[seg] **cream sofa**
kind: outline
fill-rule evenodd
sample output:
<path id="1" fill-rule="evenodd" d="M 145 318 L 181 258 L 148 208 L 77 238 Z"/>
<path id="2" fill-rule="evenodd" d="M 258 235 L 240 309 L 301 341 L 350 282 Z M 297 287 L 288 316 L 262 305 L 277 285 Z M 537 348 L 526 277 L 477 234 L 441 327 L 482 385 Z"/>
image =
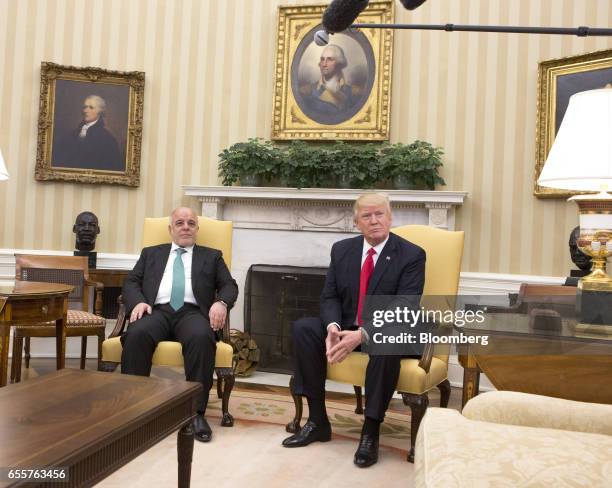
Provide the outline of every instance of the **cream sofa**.
<path id="1" fill-rule="evenodd" d="M 612 487 L 612 406 L 578 402 L 516 392 L 496 391 L 481 394 L 468 402 L 461 413 L 452 409 L 430 408 L 423 419 L 417 435 L 415 462 L 415 479 L 417 487 L 555 487 Z"/>

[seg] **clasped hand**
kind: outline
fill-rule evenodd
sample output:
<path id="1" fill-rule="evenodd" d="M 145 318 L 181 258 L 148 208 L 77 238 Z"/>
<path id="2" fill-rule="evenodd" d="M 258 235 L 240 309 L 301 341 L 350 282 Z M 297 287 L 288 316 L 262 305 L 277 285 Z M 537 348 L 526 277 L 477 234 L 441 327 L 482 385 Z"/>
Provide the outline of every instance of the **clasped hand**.
<path id="1" fill-rule="evenodd" d="M 329 327 L 326 339 L 326 355 L 328 362 L 332 364 L 341 362 L 347 357 L 349 353 L 356 349 L 362 343 L 362 335 L 360 330 L 348 331 L 347 330 L 341 331 L 334 326 Z"/>

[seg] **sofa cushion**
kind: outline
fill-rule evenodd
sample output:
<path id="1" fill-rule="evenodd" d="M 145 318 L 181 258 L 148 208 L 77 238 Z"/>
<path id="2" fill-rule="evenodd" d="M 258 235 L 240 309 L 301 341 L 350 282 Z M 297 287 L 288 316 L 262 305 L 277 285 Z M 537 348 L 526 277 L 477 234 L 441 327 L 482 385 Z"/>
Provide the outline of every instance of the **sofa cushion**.
<path id="1" fill-rule="evenodd" d="M 462 413 L 468 419 L 507 424 L 558 429 L 612 435 L 612 406 L 608 405 L 574 401 L 532 394 L 507 391 L 491 391 L 479 395 L 471 399 L 465 406 Z"/>
<path id="2" fill-rule="evenodd" d="M 158 344 L 153 357 L 153 365 L 166 366 L 183 367 L 183 362 L 182 348 L 180 343 L 171 341 L 163 341 Z M 102 345 L 102 361 L 121 363 L 122 348 L 119 336 L 104 341 Z M 215 368 L 233 368 L 232 360 L 233 352 L 232 346 L 224 342 L 218 341 L 216 349 Z"/>
<path id="3" fill-rule="evenodd" d="M 471 420 L 452 409 L 429 408 L 422 421 L 417 436 L 415 455 L 415 479 L 417 487 L 512 487 L 608 487 L 612 474 L 612 436 L 552 429 L 517 426 Z"/>

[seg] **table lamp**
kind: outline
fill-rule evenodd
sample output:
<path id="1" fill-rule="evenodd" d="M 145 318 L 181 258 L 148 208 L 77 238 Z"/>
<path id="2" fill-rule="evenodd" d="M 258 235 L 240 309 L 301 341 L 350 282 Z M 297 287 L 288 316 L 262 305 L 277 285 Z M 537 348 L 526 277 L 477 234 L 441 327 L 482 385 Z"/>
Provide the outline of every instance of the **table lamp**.
<path id="1" fill-rule="evenodd" d="M 580 321 L 589 331 L 612 335 L 612 299 L 612 280 L 606 273 L 606 260 L 612 253 L 612 195 L 607 191 L 612 189 L 612 88 L 604 88 L 577 93 L 570 97 L 568 107 L 554 142 L 538 180 L 538 185 L 565 190 L 600 192 L 595 194 L 582 194 L 571 197 L 568 201 L 574 201 L 578 206 L 579 213 L 580 233 L 577 243 L 580 250 L 593 258 L 592 272 L 579 281 L 577 307 Z"/>
<path id="2" fill-rule="evenodd" d="M 0 150 L 0 180 L 6 180 L 9 178 L 9 174 L 6 168 L 1 149 Z"/>

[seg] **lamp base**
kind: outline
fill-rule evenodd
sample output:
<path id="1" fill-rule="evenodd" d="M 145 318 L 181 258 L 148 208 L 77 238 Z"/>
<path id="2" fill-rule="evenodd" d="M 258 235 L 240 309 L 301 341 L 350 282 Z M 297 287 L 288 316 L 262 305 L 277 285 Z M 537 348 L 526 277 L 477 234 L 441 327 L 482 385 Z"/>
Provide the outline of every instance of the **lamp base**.
<path id="1" fill-rule="evenodd" d="M 607 328 L 612 332 L 612 286 L 612 280 L 608 281 L 585 281 L 584 277 L 579 283 L 576 298 L 576 318 L 579 323 L 592 328 L 589 332 L 593 332 Z"/>

